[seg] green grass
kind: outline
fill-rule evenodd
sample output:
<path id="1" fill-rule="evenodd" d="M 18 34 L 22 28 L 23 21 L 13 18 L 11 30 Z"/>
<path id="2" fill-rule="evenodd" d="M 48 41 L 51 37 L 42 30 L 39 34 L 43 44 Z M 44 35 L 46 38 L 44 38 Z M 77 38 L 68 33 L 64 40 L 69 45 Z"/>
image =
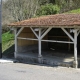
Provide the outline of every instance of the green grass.
<path id="1" fill-rule="evenodd" d="M 80 7 L 79 9 L 73 10 L 66 12 L 67 13 L 73 13 L 80 14 Z"/>
<path id="2" fill-rule="evenodd" d="M 13 45 L 14 43 L 14 35 L 10 33 L 10 31 L 7 32 L 2 34 L 2 52 L 3 52 Z"/>

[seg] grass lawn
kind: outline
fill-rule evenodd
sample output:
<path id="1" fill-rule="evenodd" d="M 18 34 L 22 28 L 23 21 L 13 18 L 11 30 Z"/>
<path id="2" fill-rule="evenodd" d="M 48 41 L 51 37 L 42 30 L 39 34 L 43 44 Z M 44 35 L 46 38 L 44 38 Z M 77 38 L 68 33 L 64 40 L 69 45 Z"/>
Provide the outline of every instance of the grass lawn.
<path id="1" fill-rule="evenodd" d="M 80 14 L 80 8 L 78 9 L 72 10 L 65 13 L 73 13 Z"/>
<path id="2" fill-rule="evenodd" d="M 14 43 L 14 34 L 10 33 L 10 31 L 7 32 L 2 34 L 2 52 L 3 52 L 11 47 Z"/>

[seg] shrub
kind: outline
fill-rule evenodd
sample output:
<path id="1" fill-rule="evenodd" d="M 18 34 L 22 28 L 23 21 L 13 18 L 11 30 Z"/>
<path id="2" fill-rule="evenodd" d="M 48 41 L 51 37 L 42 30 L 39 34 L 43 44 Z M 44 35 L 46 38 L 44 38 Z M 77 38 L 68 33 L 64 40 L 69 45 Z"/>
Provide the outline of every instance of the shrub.
<path id="1" fill-rule="evenodd" d="M 37 15 L 39 16 L 44 15 L 49 15 L 59 13 L 60 9 L 57 5 L 49 4 L 44 4 L 46 5 L 42 5 L 37 11 Z"/>
<path id="2" fill-rule="evenodd" d="M 11 40 L 14 40 L 14 35 L 10 33 L 10 31 L 7 32 L 2 34 L 2 41 L 3 43 L 7 42 Z"/>

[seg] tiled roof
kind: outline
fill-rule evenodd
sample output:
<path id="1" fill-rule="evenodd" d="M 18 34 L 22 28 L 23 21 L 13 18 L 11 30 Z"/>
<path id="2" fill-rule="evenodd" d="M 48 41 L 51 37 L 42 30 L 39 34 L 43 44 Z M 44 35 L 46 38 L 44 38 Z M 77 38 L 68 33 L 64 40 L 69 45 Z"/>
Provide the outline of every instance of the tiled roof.
<path id="1" fill-rule="evenodd" d="M 25 20 L 22 21 L 9 24 L 9 26 L 17 27 L 21 26 L 20 27 L 24 26 L 31 27 L 29 26 L 40 27 L 53 26 L 80 26 L 80 14 L 55 14 L 57 15 L 52 15 L 42 16 L 37 18 L 33 18 Z"/>

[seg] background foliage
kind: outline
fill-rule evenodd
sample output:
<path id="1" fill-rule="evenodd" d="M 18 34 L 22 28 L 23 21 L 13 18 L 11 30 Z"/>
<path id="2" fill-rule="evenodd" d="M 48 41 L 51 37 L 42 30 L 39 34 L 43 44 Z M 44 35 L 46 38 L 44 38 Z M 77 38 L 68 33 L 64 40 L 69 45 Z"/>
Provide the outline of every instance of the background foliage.
<path id="1" fill-rule="evenodd" d="M 4 2 L 3 0 L 3 5 L 2 9 L 3 11 L 2 12 L 3 16 L 2 14 L 3 22 L 2 21 L 3 28 L 4 32 L 5 31 L 9 30 L 9 28 L 6 28 L 7 24 L 10 24 L 8 23 L 19 21 L 33 17 L 44 15 L 49 15 L 58 13 L 62 13 L 72 10 L 80 8 L 80 0 L 5 0 Z"/>
<path id="2" fill-rule="evenodd" d="M 39 16 L 44 15 L 48 15 L 55 14 L 59 13 L 59 9 L 60 10 L 58 6 L 59 5 L 54 5 L 51 3 L 49 4 L 41 5 L 41 6 L 37 11 L 37 15 Z"/>

